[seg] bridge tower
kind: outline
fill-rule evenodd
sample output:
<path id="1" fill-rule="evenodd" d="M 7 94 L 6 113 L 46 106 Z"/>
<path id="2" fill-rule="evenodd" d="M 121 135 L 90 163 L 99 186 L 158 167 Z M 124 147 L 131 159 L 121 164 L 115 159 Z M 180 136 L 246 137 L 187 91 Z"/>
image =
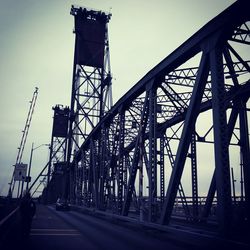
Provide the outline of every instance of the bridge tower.
<path id="1" fill-rule="evenodd" d="M 74 17 L 75 25 L 74 34 L 75 32 L 75 45 L 73 71 L 71 100 L 70 113 L 70 118 L 68 138 L 67 161 L 70 164 L 83 143 L 92 130 L 112 106 L 111 75 L 109 50 L 108 29 L 107 25 L 110 19 L 111 15 L 100 11 L 86 9 L 86 8 L 72 6 L 71 13 Z M 72 197 L 81 196 L 81 185 L 78 187 L 72 187 L 73 183 L 83 183 L 80 181 L 73 181 L 77 178 L 77 173 L 83 171 L 82 166 L 73 166 L 71 163 L 70 170 L 70 183 L 72 184 L 70 188 L 70 197 Z M 98 146 L 98 150 L 101 150 L 101 141 Z"/>
<path id="2" fill-rule="evenodd" d="M 66 172 L 66 160 L 67 140 L 69 117 L 69 107 L 64 107 L 61 105 L 57 105 L 52 108 L 54 112 L 51 140 L 50 147 L 50 154 L 49 158 L 47 174 L 43 176 L 45 176 L 47 185 L 43 193 L 44 198 L 46 202 L 55 202 L 58 197 L 63 195 L 64 183 Z"/>

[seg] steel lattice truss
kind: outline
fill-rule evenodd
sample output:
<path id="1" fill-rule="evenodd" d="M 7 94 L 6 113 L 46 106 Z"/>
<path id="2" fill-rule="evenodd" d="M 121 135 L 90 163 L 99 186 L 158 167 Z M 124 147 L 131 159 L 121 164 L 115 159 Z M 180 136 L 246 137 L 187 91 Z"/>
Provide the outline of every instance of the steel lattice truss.
<path id="1" fill-rule="evenodd" d="M 215 206 L 218 225 L 223 233 L 227 233 L 232 225 L 232 215 L 241 203 L 243 208 L 245 221 L 249 221 L 250 162 L 247 111 L 248 100 L 250 95 L 249 67 L 250 19 L 247 1 L 238 1 L 208 23 L 149 72 L 120 99 L 94 128 L 76 153 L 72 163 L 74 167 L 74 181 L 72 201 L 79 205 L 90 207 L 123 216 L 136 216 L 146 222 L 168 224 L 173 214 L 183 216 L 188 220 L 198 221 L 213 216 L 212 210 Z M 235 158 L 240 157 L 241 161 L 233 168 L 234 172 L 241 171 L 241 192 L 235 191 L 234 178 L 231 184 L 230 169 Z M 207 173 L 206 186 L 202 188 L 203 182 L 199 179 L 203 172 Z M 199 193 L 201 188 L 206 191 Z"/>

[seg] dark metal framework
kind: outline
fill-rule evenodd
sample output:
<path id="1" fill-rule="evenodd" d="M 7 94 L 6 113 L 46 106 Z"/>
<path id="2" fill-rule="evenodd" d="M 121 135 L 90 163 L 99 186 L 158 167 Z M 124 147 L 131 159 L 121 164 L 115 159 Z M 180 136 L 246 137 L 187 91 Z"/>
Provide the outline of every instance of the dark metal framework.
<path id="1" fill-rule="evenodd" d="M 100 11 L 90 10 L 84 8 L 72 6 L 71 13 L 74 17 L 75 21 L 75 49 L 73 70 L 72 89 L 70 113 L 70 122 L 68 138 L 67 160 L 69 165 L 74 157 L 75 153 L 79 151 L 81 146 L 96 125 L 100 122 L 103 117 L 110 109 L 112 105 L 111 75 L 109 49 L 108 30 L 108 25 L 111 15 Z M 72 202 L 78 199 L 82 196 L 81 192 L 83 180 L 83 169 L 75 165 L 70 165 L 69 184 L 67 184 Z M 98 154 L 104 154 L 103 147 L 103 143 L 100 139 L 96 144 Z M 66 197 L 68 191 L 66 190 Z"/>
<path id="2" fill-rule="evenodd" d="M 150 71 L 105 114 L 104 95 L 108 91 L 110 74 L 103 68 L 93 68 L 90 72 L 82 65 L 74 64 L 71 117 L 72 121 L 70 134 L 72 141 L 69 152 L 72 156 L 72 149 L 76 149 L 71 161 L 74 178 L 71 199 L 79 205 L 125 216 L 135 215 L 146 223 L 169 224 L 172 215 L 177 215 L 189 221 L 204 221 L 216 215 L 220 231 L 223 235 L 227 235 L 237 223 L 233 224 L 237 214 L 242 216 L 240 220 L 249 230 L 250 210 L 249 190 L 250 172 L 249 136 L 247 115 L 250 92 L 250 83 L 249 78 L 250 68 L 248 59 L 250 39 L 249 20 L 249 3 L 245 1 L 238 1 L 208 23 Z M 241 180 L 240 190 L 236 189 L 236 193 L 241 199 L 236 198 L 232 203 L 232 186 L 230 180 L 230 166 L 240 173 L 236 178 Z M 80 94 L 80 88 L 87 84 L 87 92 Z M 86 106 L 87 101 L 91 101 L 97 99 L 91 107 Z M 78 15 L 79 9 L 72 8 L 73 15 Z M 91 130 L 83 130 L 88 122 Z M 235 163 L 240 154 L 241 162 Z M 93 12 L 86 12 L 92 17 Z M 80 142 L 78 135 L 84 140 Z M 93 121 L 97 113 L 97 120 Z M 93 84 L 96 80 L 99 84 Z M 81 97 L 86 98 L 82 102 Z M 102 83 L 108 81 L 107 85 Z"/>

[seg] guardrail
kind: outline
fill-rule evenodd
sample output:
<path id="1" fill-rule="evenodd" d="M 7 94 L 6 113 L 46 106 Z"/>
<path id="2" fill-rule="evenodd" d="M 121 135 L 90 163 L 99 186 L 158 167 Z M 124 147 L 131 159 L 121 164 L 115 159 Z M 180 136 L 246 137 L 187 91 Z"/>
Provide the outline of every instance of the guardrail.
<path id="1" fill-rule="evenodd" d="M 0 221 L 0 249 L 12 249 L 10 248 L 12 244 L 18 240 L 18 238 L 20 230 L 20 223 L 19 206 L 18 206 L 13 210 L 6 216 Z"/>

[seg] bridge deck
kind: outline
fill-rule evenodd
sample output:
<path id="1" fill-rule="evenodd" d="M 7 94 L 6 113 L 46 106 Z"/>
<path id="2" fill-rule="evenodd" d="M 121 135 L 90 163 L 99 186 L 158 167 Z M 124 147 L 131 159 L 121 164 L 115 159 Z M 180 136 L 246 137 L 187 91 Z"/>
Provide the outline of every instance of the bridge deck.
<path id="1" fill-rule="evenodd" d="M 56 211 L 54 207 L 50 206 L 48 207 L 39 205 L 37 209 L 37 213 L 33 221 L 30 237 L 26 246 L 30 249 L 47 249 L 45 250 L 54 249 L 134 249 L 151 249 L 157 246 L 158 249 L 163 249 L 167 246 L 171 247 L 171 249 L 184 249 L 184 245 L 177 243 L 173 243 L 163 240 L 164 232 L 162 234 L 157 231 L 147 230 L 132 225 L 128 223 L 122 222 L 115 220 L 108 220 L 104 218 L 95 217 L 85 214 L 81 214 L 74 211 L 66 212 L 60 211 Z"/>
<path id="2" fill-rule="evenodd" d="M 30 235 L 28 241 L 19 243 L 23 245 L 25 249 L 47 250 L 54 249 L 62 250 L 67 249 L 116 249 L 120 250 L 127 249 L 169 249 L 173 250 L 192 249 L 205 249 L 226 247 L 231 250 L 230 245 L 236 247 L 232 242 L 221 242 L 210 238 L 202 237 L 184 232 L 167 232 L 149 228 L 116 219 L 112 219 L 101 216 L 98 217 L 73 211 L 66 212 L 60 211 L 56 211 L 54 206 L 48 206 L 38 205 L 36 214 L 33 220 Z M 237 244 L 237 249 L 247 249 L 247 246 Z"/>

